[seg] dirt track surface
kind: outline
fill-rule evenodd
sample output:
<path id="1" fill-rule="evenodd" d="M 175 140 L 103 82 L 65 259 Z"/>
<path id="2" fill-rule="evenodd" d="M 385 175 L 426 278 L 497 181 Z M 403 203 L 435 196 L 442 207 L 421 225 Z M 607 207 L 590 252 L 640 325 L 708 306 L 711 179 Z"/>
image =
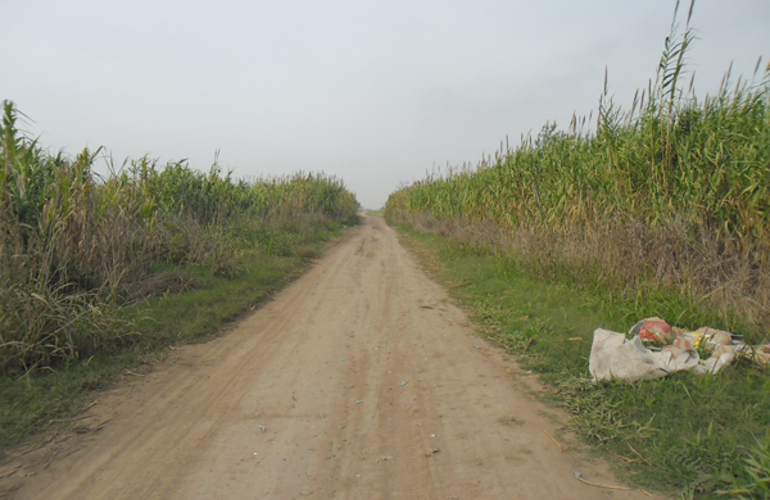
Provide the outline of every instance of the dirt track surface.
<path id="1" fill-rule="evenodd" d="M 528 391 L 535 381 L 499 352 L 471 334 L 464 313 L 454 306 L 443 288 L 428 279 L 381 218 L 369 218 L 344 241 L 336 246 L 309 272 L 225 336 L 205 344 L 176 349 L 150 373 L 99 397 L 99 403 L 79 417 L 80 433 L 72 431 L 57 435 L 46 444 L 13 451 L 0 468 L 0 496 L 23 499 L 469 499 L 544 499 L 649 498 L 641 492 L 602 489 L 578 482 L 575 471 L 594 483 L 618 484 L 602 463 L 589 463 L 569 449 L 562 452 L 545 431 L 558 438 L 563 415 L 536 402 Z"/>

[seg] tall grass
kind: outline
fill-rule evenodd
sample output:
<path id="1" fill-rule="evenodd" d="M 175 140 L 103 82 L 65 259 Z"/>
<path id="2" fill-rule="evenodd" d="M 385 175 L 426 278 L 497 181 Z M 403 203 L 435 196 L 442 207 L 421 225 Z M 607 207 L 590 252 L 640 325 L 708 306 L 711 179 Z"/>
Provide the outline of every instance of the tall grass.
<path id="1" fill-rule="evenodd" d="M 251 181 L 235 180 L 216 164 L 206 173 L 192 169 L 184 162 L 174 162 L 161 166 L 145 157 L 112 169 L 106 177 L 97 176 L 93 167 L 101 151 L 84 150 L 73 158 L 62 152 L 53 155 L 18 130 L 19 113 L 11 101 L 4 101 L 0 139 L 0 299 L 0 372 L 24 372 L 118 346 L 131 337 L 131 329 L 116 321 L 115 309 L 139 296 L 146 296 L 148 283 L 171 283 L 151 277 L 154 268 L 165 263 L 208 267 L 213 275 L 226 276 L 240 273 L 237 256 L 246 248 L 259 247 L 263 254 L 286 252 L 289 247 L 280 240 L 310 224 L 321 224 L 329 220 L 353 222 L 359 203 L 339 179 L 321 174 L 297 174 L 293 176 Z"/>
<path id="2" fill-rule="evenodd" d="M 745 334 L 749 343 L 770 341 L 770 66 L 758 61 L 752 78 L 734 80 L 729 69 L 716 95 L 699 98 L 686 74 L 686 54 L 694 39 L 689 23 L 693 2 L 682 32 L 675 20 L 665 44 L 656 80 L 636 94 L 630 107 L 624 110 L 609 98 L 606 79 L 595 124 L 575 116 L 566 131 L 547 123 L 537 137 L 524 139 L 517 148 L 504 147 L 492 158 L 483 158 L 477 167 L 439 172 L 392 193 L 386 204 L 386 216 L 391 221 L 453 238 L 452 252 L 463 257 L 444 258 L 458 280 L 464 281 L 478 319 L 495 329 L 491 335 L 556 386 L 561 403 L 575 416 L 571 425 L 584 438 L 623 460 L 631 445 L 646 459 L 625 458 L 629 467 L 660 487 L 686 489 L 684 498 L 768 498 L 767 373 L 742 364 L 716 376 L 697 379 L 686 374 L 660 381 L 601 386 L 587 380 L 588 343 L 576 345 L 571 337 L 588 333 L 599 323 L 575 331 L 565 312 L 569 299 L 548 311 L 528 289 L 499 291 L 510 273 L 527 277 L 507 281 L 534 287 L 550 282 L 587 302 L 584 307 L 621 331 L 643 316 L 659 315 L 680 326 L 695 328 L 706 325 Z M 496 276 L 489 277 L 475 269 L 499 263 Z M 480 256 L 481 263 L 459 269 L 469 254 Z M 528 311 L 535 306 L 544 309 L 535 322 Z M 526 299 L 510 299 L 521 293 Z"/>
<path id="3" fill-rule="evenodd" d="M 565 275 L 583 282 L 599 280 L 602 285 L 636 292 L 671 286 L 709 307 L 736 314 L 755 326 L 770 327 L 770 103 L 768 99 L 770 64 L 763 70 L 759 60 L 752 78 L 734 81 L 728 70 L 716 95 L 698 98 L 686 77 L 685 56 L 695 37 L 688 23 L 681 35 L 675 23 L 666 41 L 656 81 L 635 95 L 630 109 L 625 110 L 609 99 L 606 79 L 594 128 L 584 119 L 574 117 L 567 131 L 547 123 L 536 138 L 528 137 L 516 148 L 503 148 L 492 158 L 484 158 L 476 169 L 464 168 L 436 174 L 392 193 L 385 207 L 388 218 L 443 226 L 452 223 L 460 233 L 471 231 L 498 248 L 512 249 L 533 270 L 548 277 Z"/>

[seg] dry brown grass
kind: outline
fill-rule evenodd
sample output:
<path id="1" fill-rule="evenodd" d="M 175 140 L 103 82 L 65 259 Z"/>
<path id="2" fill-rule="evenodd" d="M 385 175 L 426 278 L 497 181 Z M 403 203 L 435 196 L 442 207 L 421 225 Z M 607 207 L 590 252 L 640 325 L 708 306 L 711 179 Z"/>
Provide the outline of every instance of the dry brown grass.
<path id="1" fill-rule="evenodd" d="M 589 232 L 579 228 L 569 231 L 557 231 L 542 227 L 520 227 L 514 230 L 504 228 L 492 221 L 477 223 L 448 219 L 440 220 L 424 212 L 404 221 L 419 229 L 450 237 L 465 246 L 484 251 L 507 254 L 540 276 L 549 279 L 573 279 L 578 282 L 596 281 L 605 286 L 628 291 L 645 290 L 663 287 L 673 287 L 698 300 L 702 306 L 740 314 L 750 323 L 770 328 L 770 264 L 762 261 L 761 256 L 719 243 L 716 235 L 702 227 L 694 241 L 687 238 L 681 226 L 650 228 L 640 223 L 623 225 L 612 220 Z"/>

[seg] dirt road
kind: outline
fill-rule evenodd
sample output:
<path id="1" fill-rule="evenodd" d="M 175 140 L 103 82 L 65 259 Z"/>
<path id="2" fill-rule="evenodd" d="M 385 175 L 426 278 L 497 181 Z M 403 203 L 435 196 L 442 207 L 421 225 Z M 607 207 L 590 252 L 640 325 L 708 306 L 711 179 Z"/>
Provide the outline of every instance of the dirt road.
<path id="1" fill-rule="evenodd" d="M 79 430 L 55 438 L 41 448 L 7 461 L 0 470 L 0 493 L 15 499 L 395 499 L 544 499 L 649 498 L 641 492 L 600 489 L 577 481 L 574 472 L 594 482 L 618 484 L 602 464 L 585 462 L 576 452 L 561 451 L 545 430 L 556 438 L 564 416 L 536 402 L 526 389 L 528 378 L 513 362 L 471 334 L 463 313 L 451 303 L 444 289 L 427 278 L 381 218 L 366 218 L 362 227 L 328 253 L 313 269 L 227 335 L 206 344 L 176 349 L 150 373 L 100 397 L 99 403 L 82 415 Z"/>

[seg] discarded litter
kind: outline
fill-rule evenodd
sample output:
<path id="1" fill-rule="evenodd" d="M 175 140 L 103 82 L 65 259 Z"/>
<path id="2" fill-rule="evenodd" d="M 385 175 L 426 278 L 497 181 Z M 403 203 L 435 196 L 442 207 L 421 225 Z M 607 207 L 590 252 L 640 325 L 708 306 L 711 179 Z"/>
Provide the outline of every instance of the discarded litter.
<path id="1" fill-rule="evenodd" d="M 575 471 L 574 473 L 575 477 L 579 477 L 577 478 L 581 477 L 581 474 L 579 472 Z"/>
<path id="2" fill-rule="evenodd" d="M 338 429 L 341 430 L 343 429 L 343 426 L 338 426 Z"/>
<path id="3" fill-rule="evenodd" d="M 742 336 L 704 326 L 694 331 L 669 326 L 663 319 L 654 317 L 644 319 L 633 326 L 629 333 L 630 339 L 624 334 L 610 331 L 599 328 L 595 330 L 589 362 L 589 371 L 594 382 L 613 379 L 629 382 L 645 379 L 661 378 L 678 371 L 691 371 L 696 374 L 716 373 L 739 358 L 748 359 L 762 366 L 770 365 L 770 344 L 751 346 L 744 343 Z"/>
<path id="4" fill-rule="evenodd" d="M 262 429 L 263 432 L 266 432 L 266 427 L 264 426 L 259 425 L 261 426 L 256 426 L 261 429 Z"/>
<path id="5" fill-rule="evenodd" d="M 481 347 L 477 345 L 475 345 L 473 346 L 477 349 L 481 349 Z"/>
<path id="6" fill-rule="evenodd" d="M 399 384 L 399 385 L 403 386 L 407 385 L 408 382 L 404 381 Z"/>
<path id="7" fill-rule="evenodd" d="M 667 343 L 673 340 L 670 326 L 663 320 L 656 317 L 643 319 L 631 328 L 631 335 L 638 336 L 643 340 Z"/>
<path id="8" fill-rule="evenodd" d="M 342 360 L 340 361 L 343 361 L 348 360 L 346 359 L 348 358 L 344 357 L 340 359 Z"/>
<path id="9" fill-rule="evenodd" d="M 357 399 L 356 404 L 360 404 L 363 403 L 363 400 L 358 400 Z"/>

